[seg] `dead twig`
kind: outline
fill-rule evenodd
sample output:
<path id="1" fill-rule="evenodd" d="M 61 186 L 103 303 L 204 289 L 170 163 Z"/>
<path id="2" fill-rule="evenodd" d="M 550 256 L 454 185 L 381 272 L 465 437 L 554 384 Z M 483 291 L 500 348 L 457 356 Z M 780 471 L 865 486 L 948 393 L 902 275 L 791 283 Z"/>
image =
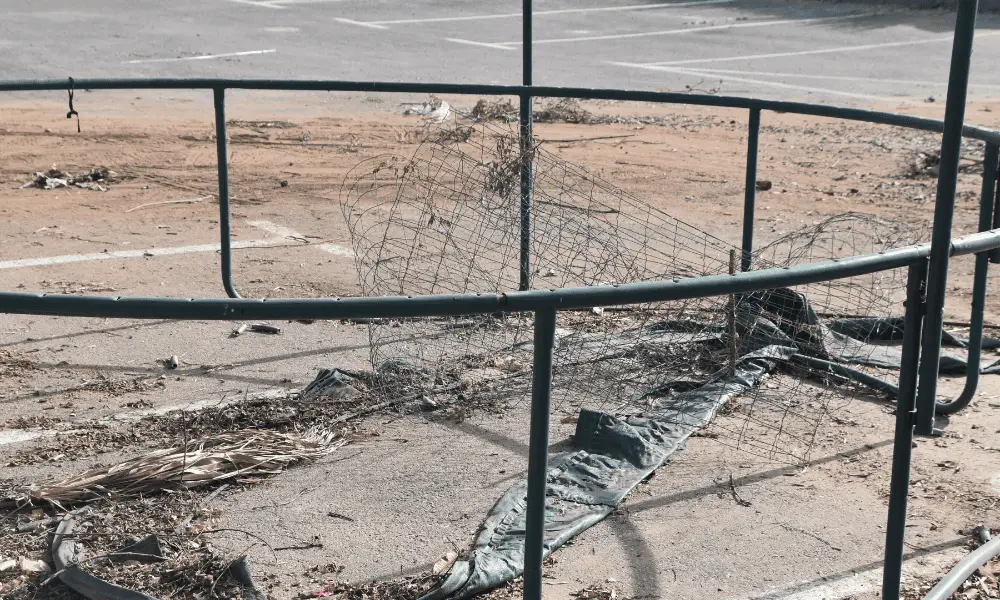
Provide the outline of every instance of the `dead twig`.
<path id="1" fill-rule="evenodd" d="M 634 137 L 637 135 L 635 134 L 627 134 L 625 135 L 620 135 L 598 136 L 585 138 L 563 139 L 542 139 L 541 142 L 546 143 L 569 143 L 600 140 L 615 139 L 622 139 Z"/>
<path id="2" fill-rule="evenodd" d="M 211 196 L 205 196 L 193 199 L 175 200 L 152 202 L 139 205 L 126 210 L 125 213 L 129 213 L 144 208 L 154 206 L 176 204 L 190 204 L 199 203 L 205 200 L 213 198 Z"/>
<path id="3" fill-rule="evenodd" d="M 742 498 L 738 492 L 736 487 L 734 478 L 732 474 L 730 474 L 729 479 L 729 486 L 731 494 L 735 502 L 739 505 L 744 507 L 748 507 L 752 505 L 752 503 Z"/>

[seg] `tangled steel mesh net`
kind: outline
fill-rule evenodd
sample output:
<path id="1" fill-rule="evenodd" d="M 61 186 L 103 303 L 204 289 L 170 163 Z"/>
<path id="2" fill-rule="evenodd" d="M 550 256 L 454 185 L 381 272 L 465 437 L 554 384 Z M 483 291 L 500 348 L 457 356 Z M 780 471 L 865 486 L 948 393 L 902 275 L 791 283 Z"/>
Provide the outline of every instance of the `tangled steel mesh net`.
<path id="1" fill-rule="evenodd" d="M 592 286 L 722 274 L 732 271 L 735 246 L 676 218 L 535 145 L 522 147 L 514 127 L 480 124 L 441 126 L 410 157 L 384 156 L 364 162 L 352 171 L 341 192 L 365 296 L 503 292 L 518 289 L 519 275 L 521 165 L 530 161 L 533 173 L 530 247 L 532 288 Z M 719 297 L 559 312 L 553 375 L 553 410 L 570 413 L 585 407 L 622 414 L 639 414 L 679 393 L 734 372 L 737 357 L 745 354 L 760 314 L 751 317 L 745 297 Z M 450 403 L 517 406 L 530 399 L 532 315 L 499 313 L 493 314 L 374 322 L 370 328 L 374 391 L 389 396 L 421 394 Z M 835 396 L 830 386 L 855 385 L 822 372 L 788 363 L 779 373 L 770 373 L 725 408 L 714 426 L 726 432 L 719 439 L 775 458 L 802 459 Z M 771 243 L 753 256 L 755 267 L 786 266 L 891 247 L 918 239 L 890 223 L 859 215 L 845 215 Z M 811 299 L 817 312 L 833 315 L 888 315 L 899 309 L 891 272 L 839 282 L 825 282 L 794 291 Z M 808 402 L 797 402 L 795 391 L 811 385 Z"/>

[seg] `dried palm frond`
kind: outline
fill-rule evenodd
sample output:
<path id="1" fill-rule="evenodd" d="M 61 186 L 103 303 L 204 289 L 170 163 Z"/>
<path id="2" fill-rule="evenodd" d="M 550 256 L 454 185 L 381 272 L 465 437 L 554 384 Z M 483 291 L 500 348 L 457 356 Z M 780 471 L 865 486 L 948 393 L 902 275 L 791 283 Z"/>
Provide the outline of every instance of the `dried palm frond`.
<path id="1" fill-rule="evenodd" d="M 245 429 L 189 441 L 186 445 L 157 451 L 110 467 L 96 468 L 53 484 L 33 486 L 15 500 L 20 504 L 43 502 L 59 505 L 67 505 L 102 498 L 122 498 L 139 496 L 168 489 L 187 489 L 228 480 L 278 474 L 290 465 L 314 460 L 335 450 L 347 442 L 341 436 L 329 432 L 313 431 L 303 435 L 283 434 L 265 430 Z"/>

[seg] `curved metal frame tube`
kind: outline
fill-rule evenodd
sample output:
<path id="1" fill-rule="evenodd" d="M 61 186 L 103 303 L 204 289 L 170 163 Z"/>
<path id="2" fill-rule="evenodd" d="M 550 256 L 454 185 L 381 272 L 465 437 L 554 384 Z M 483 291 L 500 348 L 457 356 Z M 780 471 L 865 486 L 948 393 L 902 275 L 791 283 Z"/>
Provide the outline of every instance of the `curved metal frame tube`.
<path id="1" fill-rule="evenodd" d="M 340 91 L 349 92 L 516 96 L 613 100 L 754 109 L 874 123 L 941 133 L 944 129 L 944 122 L 940 120 L 888 112 L 797 102 L 768 100 L 731 96 L 613 89 L 546 86 L 515 86 L 466 84 L 316 80 L 184 78 L 132 79 L 95 79 L 75 79 L 75 87 L 93 90 L 150 89 L 220 89 L 303 91 Z M 16 80 L 0 81 L 0 91 L 26 91 L 67 90 L 67 80 L 20 81 Z M 961 129 L 964 137 L 1000 144 L 1000 132 L 965 124 Z"/>
<path id="2" fill-rule="evenodd" d="M 935 410 L 936 414 L 953 414 L 967 407 L 975 395 L 979 382 L 985 306 L 990 253 L 984 252 L 976 255 L 967 360 L 966 382 L 960 394 L 949 403 L 936 402 Z M 983 164 L 983 180 L 979 219 L 979 231 L 986 231 L 992 228 L 996 183 L 1000 150 L 996 144 L 986 143 Z"/>
<path id="3" fill-rule="evenodd" d="M 232 279 L 230 205 L 229 188 L 227 136 L 225 110 L 225 89 L 216 87 L 213 91 L 217 145 L 217 161 L 219 194 L 220 230 L 220 250 L 221 276 L 224 289 L 230 298 L 241 298 Z"/>
<path id="4" fill-rule="evenodd" d="M 959 0 L 950 68 L 944 131 L 941 144 L 940 163 L 932 233 L 932 244 L 928 274 L 926 315 L 923 323 L 922 356 L 917 401 L 918 411 L 915 429 L 917 434 L 930 435 L 934 433 L 934 415 L 935 409 L 948 274 L 952 245 L 952 231 L 965 107 L 978 0 Z"/>
<path id="5" fill-rule="evenodd" d="M 545 308 L 561 310 L 668 301 L 737 294 L 844 278 L 908 266 L 930 256 L 930 245 L 924 244 L 842 259 L 812 263 L 786 268 L 776 268 L 721 275 L 614 285 L 488 294 L 448 294 L 417 296 L 291 299 L 206 299 L 80 296 L 67 294 L 0 292 L 0 312 L 62 316 L 88 316 L 113 318 L 226 320 L 241 319 L 321 319 L 430 317 L 463 314 L 487 314 L 501 310 L 509 312 L 530 312 Z M 979 253 L 1000 247 L 1000 229 L 953 239 L 951 255 L 955 256 Z"/>

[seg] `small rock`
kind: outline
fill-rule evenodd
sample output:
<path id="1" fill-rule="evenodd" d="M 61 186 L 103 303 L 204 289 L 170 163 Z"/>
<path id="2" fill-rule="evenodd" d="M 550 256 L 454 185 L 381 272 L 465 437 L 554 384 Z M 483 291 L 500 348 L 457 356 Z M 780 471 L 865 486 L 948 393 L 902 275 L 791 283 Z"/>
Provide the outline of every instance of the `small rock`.
<path id="1" fill-rule="evenodd" d="M 757 180 L 755 186 L 757 191 L 766 191 L 772 189 L 772 182 L 769 180 Z"/>

